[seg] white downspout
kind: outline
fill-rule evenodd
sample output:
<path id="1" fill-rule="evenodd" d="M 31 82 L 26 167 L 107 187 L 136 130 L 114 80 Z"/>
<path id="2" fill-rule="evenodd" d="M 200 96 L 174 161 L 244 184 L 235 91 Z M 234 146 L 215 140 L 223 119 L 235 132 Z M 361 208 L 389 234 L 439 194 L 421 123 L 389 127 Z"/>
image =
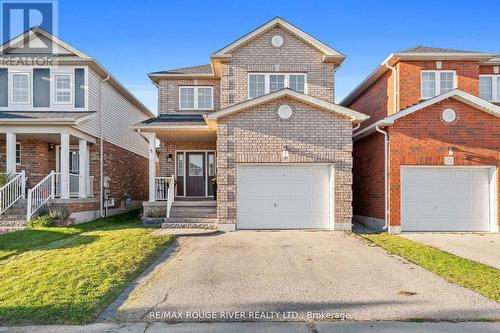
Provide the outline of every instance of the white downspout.
<path id="1" fill-rule="evenodd" d="M 99 190 L 100 196 L 100 215 L 101 217 L 105 217 L 105 215 L 103 209 L 104 202 L 103 201 L 103 184 L 104 186 L 103 179 L 103 157 L 104 159 L 103 149 L 104 145 L 103 144 L 103 116 L 102 118 L 103 110 L 102 87 L 104 82 L 108 81 L 110 78 L 109 74 L 106 78 L 101 80 L 100 85 L 100 110 L 99 114 L 100 130 L 100 192 Z"/>
<path id="2" fill-rule="evenodd" d="M 382 133 L 384 136 L 384 194 L 384 211 L 385 219 L 384 217 L 385 222 L 384 229 L 386 229 L 389 233 L 389 225 L 390 225 L 389 221 L 388 198 L 388 140 L 389 142 L 388 134 L 387 132 L 381 129 L 380 129 L 379 125 L 376 125 L 375 129 L 377 130 L 375 131 Z"/>

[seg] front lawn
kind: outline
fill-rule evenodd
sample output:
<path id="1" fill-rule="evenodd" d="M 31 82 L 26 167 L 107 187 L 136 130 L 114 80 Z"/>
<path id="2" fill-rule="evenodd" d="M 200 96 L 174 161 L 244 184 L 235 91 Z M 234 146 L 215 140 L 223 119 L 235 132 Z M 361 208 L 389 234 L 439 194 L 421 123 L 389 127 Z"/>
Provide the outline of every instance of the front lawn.
<path id="1" fill-rule="evenodd" d="M 99 220 L 72 228 L 48 228 L 22 231 L 0 236 L 0 254 L 5 258 L 0 263 L 0 324 L 81 324 L 93 321 L 100 312 L 116 298 L 129 282 L 145 270 L 165 249 L 171 241 L 170 237 L 151 236 L 151 229 L 142 228 L 136 212 L 104 220 Z"/>
<path id="2" fill-rule="evenodd" d="M 453 283 L 477 292 L 497 302 L 500 302 L 500 270 L 483 264 L 450 254 L 436 248 L 393 235 L 385 234 L 363 234 L 362 236 L 379 246 L 412 262 L 440 276 Z"/>

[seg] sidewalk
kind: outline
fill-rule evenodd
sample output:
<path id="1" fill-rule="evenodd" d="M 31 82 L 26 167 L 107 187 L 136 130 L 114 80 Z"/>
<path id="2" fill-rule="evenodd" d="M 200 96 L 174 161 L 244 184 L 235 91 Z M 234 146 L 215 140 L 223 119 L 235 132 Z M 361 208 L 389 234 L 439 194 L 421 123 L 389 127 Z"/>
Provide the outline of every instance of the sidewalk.
<path id="1" fill-rule="evenodd" d="M 321 333 L 398 333 L 402 332 L 421 333 L 467 333 L 471 332 L 492 333 L 500 333 L 500 323 L 476 322 L 452 323 L 445 322 L 439 323 L 378 322 L 347 322 L 325 323 L 290 323 L 268 322 L 261 322 L 257 323 L 182 323 L 178 324 L 152 323 L 111 324 L 101 323 L 82 326 L 34 326 L 12 327 L 0 327 L 0 333 L 30 333 L 34 332 L 41 333 L 139 333 L 217 333 L 221 332 L 242 333 L 310 333 L 314 332 Z"/>

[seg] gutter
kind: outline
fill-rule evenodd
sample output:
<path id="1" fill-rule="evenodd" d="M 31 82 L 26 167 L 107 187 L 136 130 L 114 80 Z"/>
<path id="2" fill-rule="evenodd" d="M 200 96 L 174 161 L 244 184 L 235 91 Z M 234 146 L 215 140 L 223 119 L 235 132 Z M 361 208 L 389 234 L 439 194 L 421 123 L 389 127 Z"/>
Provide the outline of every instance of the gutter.
<path id="1" fill-rule="evenodd" d="M 102 118 L 103 111 L 102 90 L 102 86 L 104 82 L 110 80 L 110 76 L 108 74 L 106 78 L 101 80 L 100 85 L 100 111 L 99 116 L 100 132 L 99 136 L 100 142 L 100 213 L 101 217 L 105 217 L 104 211 L 103 208 L 103 203 L 104 205 L 103 199 L 104 195 L 103 190 L 104 181 L 103 183 L 103 160 L 104 156 L 103 151 L 103 116 Z"/>
<path id="2" fill-rule="evenodd" d="M 376 131 L 383 134 L 384 136 L 384 194 L 384 219 L 385 223 L 384 228 L 388 233 L 389 231 L 389 214 L 388 191 L 388 148 L 389 138 L 388 133 L 380 128 L 378 124 L 375 127 Z"/>

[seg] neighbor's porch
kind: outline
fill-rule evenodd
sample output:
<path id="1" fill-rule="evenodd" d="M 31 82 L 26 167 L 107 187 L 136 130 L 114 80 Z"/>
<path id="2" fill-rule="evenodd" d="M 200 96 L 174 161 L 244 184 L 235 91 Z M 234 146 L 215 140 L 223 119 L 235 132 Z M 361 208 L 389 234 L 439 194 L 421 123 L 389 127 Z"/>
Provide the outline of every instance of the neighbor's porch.
<path id="1" fill-rule="evenodd" d="M 19 199 L 28 199 L 28 218 L 34 215 L 39 208 L 51 199 L 57 199 L 62 202 L 78 199 L 94 198 L 94 187 L 99 178 L 90 170 L 98 170 L 93 168 L 90 157 L 91 153 L 96 153 L 94 147 L 95 139 L 83 133 L 76 131 L 64 131 L 47 128 L 12 128 L 11 131 L 0 133 L 0 170 L 10 175 L 11 183 L 0 189 L 0 195 L 2 199 L 1 211 L 4 211 Z"/>

